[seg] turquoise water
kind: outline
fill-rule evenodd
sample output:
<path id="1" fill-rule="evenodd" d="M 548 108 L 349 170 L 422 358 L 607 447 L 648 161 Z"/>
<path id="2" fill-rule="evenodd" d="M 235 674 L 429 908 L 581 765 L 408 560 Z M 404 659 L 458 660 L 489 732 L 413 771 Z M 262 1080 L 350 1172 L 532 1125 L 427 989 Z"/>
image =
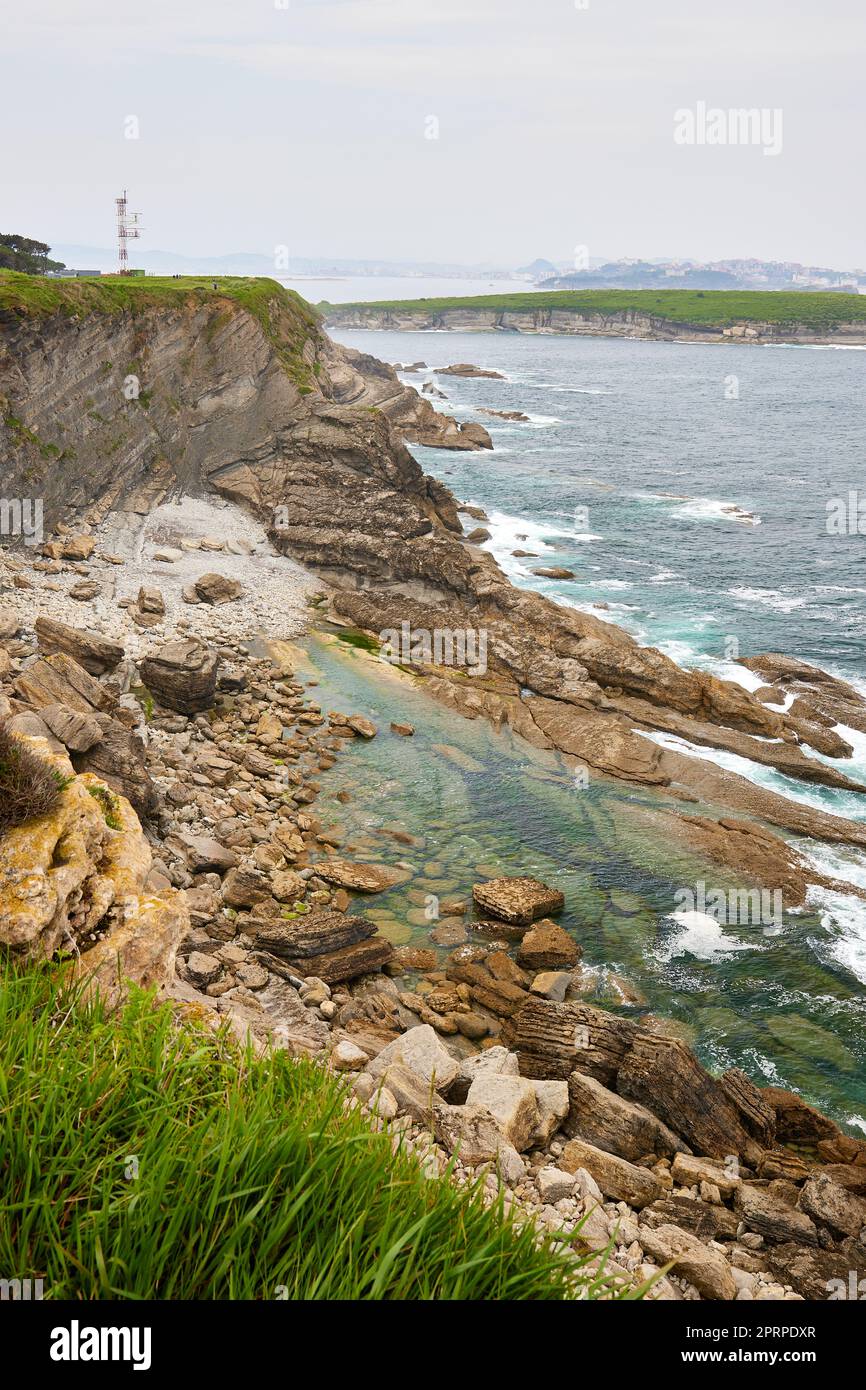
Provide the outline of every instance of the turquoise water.
<path id="1" fill-rule="evenodd" d="M 408 678 L 345 641 L 313 637 L 308 644 L 310 667 L 298 674 L 319 683 L 311 692 L 323 708 L 366 713 L 380 729 L 372 742 L 358 740 L 324 777 L 316 813 L 346 835 L 342 851 L 351 857 L 408 866 L 408 882 L 357 904 L 396 943 L 430 944 L 435 921 L 424 914 L 431 897 L 470 899 L 473 882 L 498 874 L 529 873 L 563 889 L 567 905 L 561 919 L 583 948 L 587 998 L 610 1008 L 671 1019 L 708 1066 L 740 1065 L 757 1079 L 795 1087 L 847 1125 L 866 1125 L 866 1008 L 858 982 L 834 957 L 834 937 L 817 912 L 786 914 L 783 930 L 770 936 L 751 926 L 690 930 L 671 919 L 679 886 L 695 883 L 708 870 L 685 855 L 678 858 L 639 817 L 660 804 L 652 794 L 600 782 L 580 789 L 558 755 L 538 751 L 482 720 L 469 721 L 436 704 Z M 390 732 L 390 720 L 409 721 L 417 730 L 411 739 Z M 393 839 L 392 829 L 408 832 L 418 842 L 408 846 Z"/>

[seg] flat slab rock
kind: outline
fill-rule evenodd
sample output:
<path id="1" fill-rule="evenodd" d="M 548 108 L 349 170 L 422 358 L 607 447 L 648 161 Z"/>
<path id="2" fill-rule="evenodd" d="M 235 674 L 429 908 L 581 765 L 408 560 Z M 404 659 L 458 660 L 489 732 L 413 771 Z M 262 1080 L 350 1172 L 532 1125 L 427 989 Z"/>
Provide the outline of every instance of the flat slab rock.
<path id="1" fill-rule="evenodd" d="M 473 899 L 477 908 L 486 914 L 509 923 L 526 925 L 562 910 L 564 906 L 564 897 L 561 892 L 532 877 L 503 877 L 473 886 Z"/>
<path id="2" fill-rule="evenodd" d="M 124 648 L 122 644 L 107 639 L 88 630 L 73 628 L 44 617 L 36 619 L 35 627 L 40 649 L 47 654 L 62 652 L 71 657 L 92 675 L 98 676 L 114 669 L 124 657 Z"/>
<path id="3" fill-rule="evenodd" d="M 301 976 L 315 976 L 330 985 L 378 970 L 390 961 L 394 948 L 367 919 L 336 912 L 311 913 L 299 922 L 263 922 L 256 927 L 253 938 L 257 947 L 283 960 L 291 971 Z"/>
<path id="4" fill-rule="evenodd" d="M 334 859 L 314 864 L 316 875 L 328 882 L 351 891 L 371 893 L 381 892 L 404 881 L 406 876 L 404 871 L 384 865 L 360 863 L 347 860 Z"/>

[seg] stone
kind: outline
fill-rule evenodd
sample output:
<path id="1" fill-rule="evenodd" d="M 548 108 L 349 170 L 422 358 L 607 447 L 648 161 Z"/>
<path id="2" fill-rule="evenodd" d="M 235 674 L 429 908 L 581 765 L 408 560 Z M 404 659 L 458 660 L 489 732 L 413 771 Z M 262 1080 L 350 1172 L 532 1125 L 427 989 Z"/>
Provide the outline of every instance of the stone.
<path id="1" fill-rule="evenodd" d="M 224 879 L 221 892 L 224 904 L 229 907 L 247 909 L 269 896 L 269 884 L 265 875 L 247 865 L 242 864 L 231 868 Z"/>
<path id="2" fill-rule="evenodd" d="M 448 1152 L 457 1156 L 460 1162 L 469 1167 L 474 1167 L 481 1163 L 495 1161 L 500 1151 L 507 1143 L 487 1108 L 467 1105 L 458 1106 L 436 1102 L 433 1108 L 433 1126 L 435 1136 Z"/>
<path id="3" fill-rule="evenodd" d="M 705 1182 L 714 1185 L 723 1196 L 730 1197 L 734 1195 L 740 1186 L 740 1177 L 731 1174 L 724 1163 L 718 1160 L 696 1157 L 679 1151 L 675 1156 L 671 1169 L 671 1174 L 675 1183 L 688 1188 Z"/>
<path id="4" fill-rule="evenodd" d="M 536 1181 L 541 1199 L 543 1203 L 552 1204 L 571 1196 L 575 1188 L 576 1176 L 552 1165 L 539 1170 Z"/>
<path id="5" fill-rule="evenodd" d="M 103 739 L 103 729 L 95 717 L 70 709 L 62 704 L 42 706 L 40 713 L 40 718 L 55 737 L 70 751 L 86 752 Z"/>
<path id="6" fill-rule="evenodd" d="M 531 1136 L 531 1142 L 534 1147 L 546 1147 L 568 1113 L 569 1105 L 569 1092 L 567 1083 L 559 1080 L 540 1081 L 536 1080 L 531 1083 L 534 1089 L 538 1111 L 538 1120 Z"/>
<path id="7" fill-rule="evenodd" d="M 670 1157 L 684 1147 L 683 1142 L 645 1107 L 622 1097 L 604 1087 L 592 1077 L 574 1071 L 569 1078 L 567 1085 L 569 1105 L 564 1127 L 566 1133 L 632 1162 L 652 1153 Z"/>
<path id="8" fill-rule="evenodd" d="M 63 537 L 59 543 L 59 552 L 61 558 L 72 561 L 84 561 L 90 558 L 95 548 L 95 539 L 89 535 L 82 534 Z"/>
<path id="9" fill-rule="evenodd" d="M 538 1107 L 533 1083 L 523 1078 L 487 1072 L 478 1074 L 472 1082 L 468 1093 L 466 1105 L 488 1109 L 505 1139 L 519 1152 L 527 1149 L 538 1123 Z"/>
<path id="10" fill-rule="evenodd" d="M 806 1182 L 800 1194 L 799 1204 L 802 1211 L 819 1223 L 829 1227 L 840 1235 L 858 1238 L 866 1225 L 866 1200 L 845 1189 L 825 1174 L 819 1174 Z"/>
<path id="11" fill-rule="evenodd" d="M 197 638 L 167 643 L 145 659 L 140 668 L 142 681 L 158 703 L 168 709 L 187 715 L 198 713 L 211 709 L 214 703 L 219 657 Z"/>
<path id="12" fill-rule="evenodd" d="M 534 925 L 526 932 L 517 948 L 516 957 L 519 964 L 529 971 L 562 970 L 575 965 L 582 953 L 581 949 L 565 930 L 554 922 L 543 920 Z"/>
<path id="13" fill-rule="evenodd" d="M 674 1272 L 692 1284 L 704 1298 L 712 1300 L 733 1300 L 737 1293 L 737 1286 L 729 1265 L 721 1253 L 707 1246 L 694 1235 L 673 1225 L 662 1225 L 654 1229 L 644 1226 L 641 1231 L 641 1243 L 646 1252 L 659 1264 L 674 1263 Z"/>
<path id="14" fill-rule="evenodd" d="M 630 1206 L 639 1209 L 660 1198 L 664 1189 L 655 1174 L 581 1140 L 571 1140 L 565 1147 L 559 1161 L 562 1168 L 571 1172 L 583 1167 L 589 1172 L 598 1184 L 605 1196 L 627 1202 Z"/>
<path id="15" fill-rule="evenodd" d="M 198 986 L 203 987 L 215 981 L 221 975 L 223 968 L 222 963 L 214 956 L 194 950 L 187 959 L 186 972 L 191 982 Z"/>
<path id="16" fill-rule="evenodd" d="M 722 1159 L 731 1153 L 748 1157 L 756 1148 L 741 1122 L 738 1112 L 728 1099 L 719 1082 L 702 1068 L 693 1053 L 682 1041 L 640 1029 L 617 1072 L 616 1087 L 620 1094 L 650 1108 L 655 1115 L 672 1128 L 696 1151 Z"/>
<path id="17" fill-rule="evenodd" d="M 78 712 L 89 714 L 111 711 L 116 704 L 112 695 L 75 660 L 62 651 L 32 662 L 14 681 L 13 691 L 19 700 L 37 710 L 59 704 Z"/>
<path id="18" fill-rule="evenodd" d="M 331 1051 L 330 1058 L 332 1066 L 339 1071 L 347 1071 L 358 1072 L 365 1069 L 368 1061 L 367 1054 L 349 1039 L 343 1039 L 338 1042 Z"/>
<path id="19" fill-rule="evenodd" d="M 816 1229 L 813 1220 L 804 1212 L 798 1210 L 767 1189 L 743 1181 L 735 1194 L 735 1206 L 743 1221 L 749 1229 L 776 1243 L 791 1241 L 804 1245 L 814 1245 L 818 1243 Z"/>
<path id="20" fill-rule="evenodd" d="M 216 606 L 219 606 L 238 599 L 243 595 L 243 586 L 237 581 L 215 573 L 207 573 L 196 580 L 193 587 L 200 601 Z"/>
<path id="21" fill-rule="evenodd" d="M 376 736 L 377 732 L 376 726 L 367 717 L 360 715 L 352 715 L 347 717 L 346 724 L 358 737 L 369 740 Z"/>
<path id="22" fill-rule="evenodd" d="M 381 1119 L 388 1121 L 396 1118 L 398 1111 L 397 1100 L 389 1089 L 382 1084 L 373 1094 L 368 1104 L 370 1111 Z"/>
<path id="23" fill-rule="evenodd" d="M 405 880 L 406 875 L 403 871 L 379 864 L 358 863 L 346 860 L 333 859 L 315 864 L 316 875 L 326 881 L 353 892 L 379 893 Z"/>
<path id="24" fill-rule="evenodd" d="M 530 992 L 540 997 L 558 1002 L 564 1001 L 566 993 L 572 982 L 573 977 L 571 972 L 559 970 L 543 971 L 535 975 L 530 985 Z"/>
<path id="25" fill-rule="evenodd" d="M 399 735 L 406 737 L 410 737 L 414 735 L 415 731 L 414 727 L 408 723 L 400 721 L 392 721 L 390 724 L 391 731 Z"/>
<path id="26" fill-rule="evenodd" d="M 564 906 L 564 894 L 531 877 L 503 877 L 473 886 L 473 899 L 476 906 L 482 912 L 509 923 L 527 925 L 552 913 L 560 911 Z"/>
<path id="27" fill-rule="evenodd" d="M 40 649 L 47 654 L 64 653 L 75 661 L 94 677 L 113 670 L 124 659 L 124 648 L 122 644 L 107 639 L 88 630 L 69 627 L 44 617 L 38 617 L 35 623 L 35 629 Z"/>
<path id="28" fill-rule="evenodd" d="M 80 602 L 87 602 L 92 600 L 99 596 L 101 592 L 101 587 L 98 582 L 91 580 L 83 580 L 71 586 L 68 592 L 68 596 L 73 599 Z"/>
<path id="29" fill-rule="evenodd" d="M 436 1095 L 435 1088 L 421 1077 L 418 1073 L 399 1063 L 394 1063 L 388 1067 L 385 1078 L 389 1089 L 394 1096 L 397 1103 L 399 1113 L 410 1115 L 413 1120 L 427 1127 L 431 1124 L 434 1100 Z"/>
<path id="30" fill-rule="evenodd" d="M 178 849 L 192 873 L 218 872 L 223 873 L 239 864 L 238 855 L 213 837 L 182 832 L 167 838 L 167 842 L 170 846 Z"/>
<path id="31" fill-rule="evenodd" d="M 430 1025 L 423 1024 L 410 1029 L 385 1047 L 369 1064 L 368 1069 L 374 1077 L 386 1077 L 389 1068 L 393 1063 L 404 1066 L 439 1091 L 445 1091 L 457 1077 L 460 1067 L 458 1060 L 449 1052 Z"/>
<path id="32" fill-rule="evenodd" d="M 532 573 L 537 576 L 555 579 L 572 579 L 576 577 L 575 572 L 565 567 L 555 566 L 549 567 L 541 567 L 533 569 Z"/>

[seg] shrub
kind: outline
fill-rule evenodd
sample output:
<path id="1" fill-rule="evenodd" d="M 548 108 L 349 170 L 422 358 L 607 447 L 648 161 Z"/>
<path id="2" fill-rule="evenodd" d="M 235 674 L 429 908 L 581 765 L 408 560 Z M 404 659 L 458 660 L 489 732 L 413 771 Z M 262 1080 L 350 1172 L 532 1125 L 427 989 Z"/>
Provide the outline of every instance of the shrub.
<path id="1" fill-rule="evenodd" d="M 62 792 L 68 784 L 68 780 L 47 762 L 29 749 L 24 742 L 14 736 L 5 724 L 0 724 L 0 835 L 28 821 L 53 811 Z"/>

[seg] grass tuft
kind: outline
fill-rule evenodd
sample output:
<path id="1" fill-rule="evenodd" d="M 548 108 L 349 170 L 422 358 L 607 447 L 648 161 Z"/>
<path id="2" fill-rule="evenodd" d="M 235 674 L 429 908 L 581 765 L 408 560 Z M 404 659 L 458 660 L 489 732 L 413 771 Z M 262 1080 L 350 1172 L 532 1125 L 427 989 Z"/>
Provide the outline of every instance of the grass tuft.
<path id="1" fill-rule="evenodd" d="M 479 1187 L 467 1192 L 440 1178 L 427 1179 L 412 1155 L 391 1152 L 391 1140 L 358 1111 L 345 1109 L 343 1083 L 312 1062 L 277 1053 L 261 1058 L 201 1024 L 179 1023 L 171 1009 L 137 992 L 120 1014 L 107 1015 L 98 1001 L 86 1002 L 46 968 L 17 973 L 7 961 L 0 969 L 0 1262 L 7 1277 L 43 1278 L 46 1299 L 542 1299 L 609 1296 L 608 1282 L 529 1226 L 517 1227 L 500 1202 L 486 1207 Z"/>
<path id="2" fill-rule="evenodd" d="M 0 725 L 0 835 L 35 818 L 46 815 L 54 810 L 64 789 L 68 784 L 68 779 L 35 753 L 21 740 L 15 737 L 5 725 Z"/>

